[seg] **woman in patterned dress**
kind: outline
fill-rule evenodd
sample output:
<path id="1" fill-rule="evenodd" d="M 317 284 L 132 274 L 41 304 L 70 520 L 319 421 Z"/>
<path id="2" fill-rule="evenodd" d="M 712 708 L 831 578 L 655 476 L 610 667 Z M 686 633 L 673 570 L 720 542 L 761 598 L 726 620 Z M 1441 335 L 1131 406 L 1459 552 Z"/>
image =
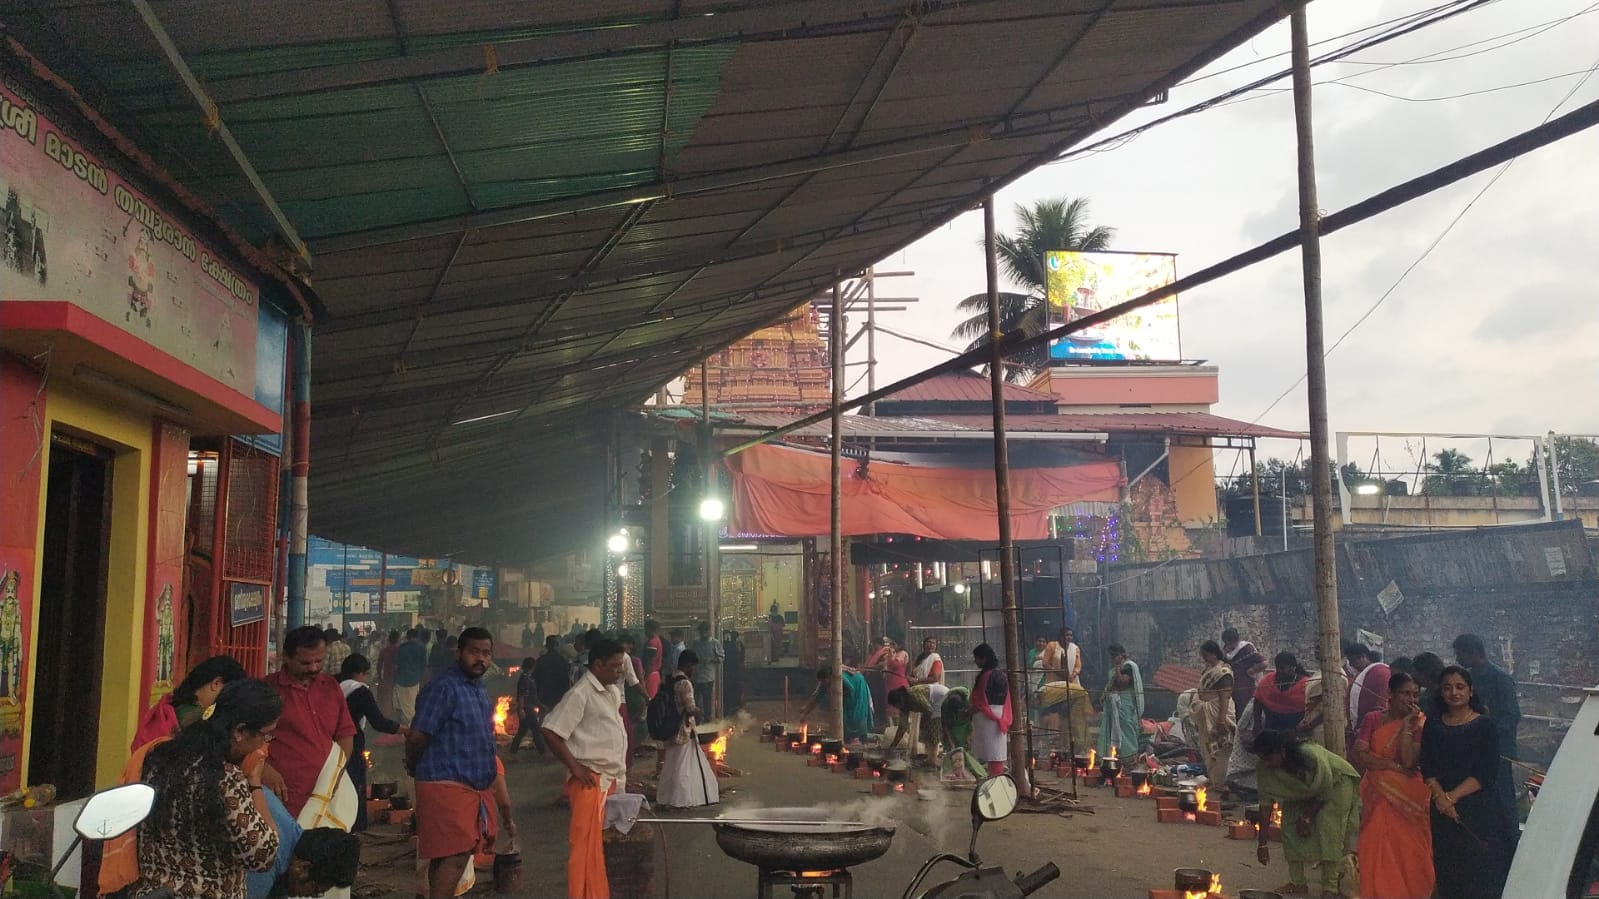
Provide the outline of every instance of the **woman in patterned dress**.
<path id="1" fill-rule="evenodd" d="M 133 892 L 136 896 L 163 887 L 187 899 L 241 899 L 247 895 L 245 871 L 269 871 L 278 857 L 279 840 L 260 781 L 260 765 L 248 776 L 240 766 L 245 757 L 270 742 L 283 706 L 275 689 L 259 678 L 231 682 L 223 688 L 209 714 L 148 754 L 143 771 L 144 780 L 156 790 L 153 812 L 139 827 L 139 869 L 142 875 Z"/>

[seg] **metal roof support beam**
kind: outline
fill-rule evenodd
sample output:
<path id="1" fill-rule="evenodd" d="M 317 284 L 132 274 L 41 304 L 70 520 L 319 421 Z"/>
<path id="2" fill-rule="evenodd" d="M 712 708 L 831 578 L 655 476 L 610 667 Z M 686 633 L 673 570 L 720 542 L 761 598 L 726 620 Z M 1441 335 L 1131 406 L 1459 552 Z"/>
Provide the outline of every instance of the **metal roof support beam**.
<path id="1" fill-rule="evenodd" d="M 613 23 L 573 23 L 569 30 L 491 41 L 499 71 L 654 51 L 672 43 L 682 46 L 792 38 L 836 31 L 877 30 L 904 17 L 907 0 L 788 0 L 780 3 L 752 3 L 711 15 L 697 15 L 618 27 Z M 216 80 L 211 87 L 217 102 L 232 103 L 338 90 L 483 74 L 485 67 L 483 43 L 472 44 L 381 59 L 335 64 Z M 962 0 L 961 9 L 1000 4 L 1006 0 Z"/>
<path id="2" fill-rule="evenodd" d="M 312 260 L 309 250 L 222 119 L 217 104 L 203 88 L 151 7 L 148 0 L 132 0 L 132 4 L 173 68 L 203 113 L 206 126 L 214 131 L 245 176 L 294 252 L 311 268 Z"/>
<path id="3" fill-rule="evenodd" d="M 319 253 L 339 252 L 453 233 L 463 228 L 488 228 L 631 205 L 678 196 L 737 188 L 774 180 L 930 153 L 957 151 L 975 143 L 1018 137 L 1038 137 L 1072 131 L 1093 117 L 1088 110 L 1097 103 L 1114 104 L 1121 98 L 1104 98 L 1055 109 L 1016 114 L 991 122 L 981 122 L 899 140 L 887 141 L 833 153 L 825 153 L 622 188 L 594 192 L 570 198 L 530 203 L 406 224 L 331 235 L 316 240 Z"/>

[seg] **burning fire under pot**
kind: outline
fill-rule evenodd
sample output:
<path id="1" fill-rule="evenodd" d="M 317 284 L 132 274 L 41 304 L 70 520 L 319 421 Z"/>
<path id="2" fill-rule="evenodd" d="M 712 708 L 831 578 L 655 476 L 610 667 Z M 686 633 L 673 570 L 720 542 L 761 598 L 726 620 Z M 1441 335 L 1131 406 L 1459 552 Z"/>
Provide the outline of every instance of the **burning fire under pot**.
<path id="1" fill-rule="evenodd" d="M 1184 899 L 1207 899 L 1221 894 L 1221 876 L 1207 869 L 1195 868 L 1176 868 L 1174 872 L 1174 888 L 1183 894 Z"/>

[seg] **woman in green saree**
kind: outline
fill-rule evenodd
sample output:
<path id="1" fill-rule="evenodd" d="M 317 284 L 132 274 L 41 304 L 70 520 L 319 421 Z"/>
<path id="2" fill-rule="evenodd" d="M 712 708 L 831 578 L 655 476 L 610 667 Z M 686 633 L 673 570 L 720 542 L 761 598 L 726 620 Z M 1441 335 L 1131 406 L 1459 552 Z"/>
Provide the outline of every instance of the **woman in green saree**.
<path id="1" fill-rule="evenodd" d="M 1138 665 L 1129 659 L 1127 652 L 1120 644 L 1110 644 L 1107 648 L 1111 663 L 1101 701 L 1102 714 L 1098 744 L 1099 757 L 1111 757 L 1113 748 L 1118 758 L 1130 759 L 1138 753 L 1141 736 L 1141 718 L 1144 707 L 1144 694 L 1141 676 Z"/>
<path id="2" fill-rule="evenodd" d="M 1258 776 L 1261 809 L 1268 809 L 1274 801 L 1281 806 L 1283 854 L 1289 868 L 1290 881 L 1274 891 L 1284 895 L 1305 895 L 1310 892 L 1306 863 L 1320 867 L 1320 886 L 1323 899 L 1340 896 L 1339 882 L 1346 856 L 1354 850 L 1360 823 L 1359 775 L 1347 761 L 1325 748 L 1288 732 L 1267 730 L 1257 736 L 1251 749 L 1262 760 Z M 1271 862 L 1265 827 L 1260 832 L 1257 855 L 1261 865 Z"/>

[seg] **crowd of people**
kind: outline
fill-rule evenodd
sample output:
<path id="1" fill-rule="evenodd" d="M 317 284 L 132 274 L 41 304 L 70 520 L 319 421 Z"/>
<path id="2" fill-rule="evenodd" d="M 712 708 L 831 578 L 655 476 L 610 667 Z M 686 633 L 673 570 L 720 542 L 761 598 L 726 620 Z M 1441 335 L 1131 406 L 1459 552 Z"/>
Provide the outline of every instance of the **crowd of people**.
<path id="1" fill-rule="evenodd" d="M 1205 668 L 1188 710 L 1209 779 L 1237 792 L 1257 792 L 1262 809 L 1276 803 L 1282 810 L 1283 853 L 1291 880 L 1276 891 L 1288 896 L 1311 892 L 1309 868 L 1317 868 L 1321 895 L 1338 896 L 1340 878 L 1350 876 L 1355 858 L 1360 895 L 1383 897 L 1496 897 L 1501 894 L 1520 832 L 1511 762 L 1516 758 L 1520 712 L 1513 678 L 1489 660 L 1483 639 L 1468 633 L 1454 639 L 1455 665 L 1430 652 L 1385 663 L 1378 652 L 1360 643 L 1345 644 L 1339 685 L 1324 691 L 1320 673 L 1307 672 L 1290 651 L 1278 652 L 1268 670 L 1263 654 L 1229 628 L 1220 643 L 1208 641 L 1200 648 Z M 1326 695 L 1347 701 L 1346 759 L 1316 742 Z M 1270 857 L 1263 829 L 1259 851 L 1262 864 Z"/>

